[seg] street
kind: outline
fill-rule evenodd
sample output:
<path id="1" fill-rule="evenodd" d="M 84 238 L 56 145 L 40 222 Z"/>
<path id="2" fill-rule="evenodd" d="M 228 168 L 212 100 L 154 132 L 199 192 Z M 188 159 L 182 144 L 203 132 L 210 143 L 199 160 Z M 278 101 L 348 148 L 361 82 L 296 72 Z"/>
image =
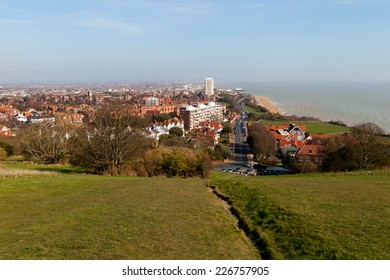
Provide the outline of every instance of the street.
<path id="1" fill-rule="evenodd" d="M 218 165 L 215 169 L 227 172 L 240 172 L 246 174 L 253 174 L 253 163 L 250 158 L 250 151 L 249 146 L 247 142 L 247 125 L 248 113 L 244 109 L 243 102 L 245 97 L 237 102 L 236 106 L 239 111 L 239 116 L 234 121 L 233 125 L 233 129 L 234 135 L 232 143 L 230 143 L 231 155 L 228 162 Z"/>

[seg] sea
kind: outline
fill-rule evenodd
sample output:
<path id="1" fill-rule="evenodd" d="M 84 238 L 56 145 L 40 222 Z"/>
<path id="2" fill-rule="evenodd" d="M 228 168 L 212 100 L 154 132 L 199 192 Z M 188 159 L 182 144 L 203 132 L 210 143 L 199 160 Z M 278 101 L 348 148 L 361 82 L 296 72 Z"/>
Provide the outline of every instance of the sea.
<path id="1" fill-rule="evenodd" d="M 239 87 L 245 89 L 245 92 L 254 95 L 269 97 L 282 111 L 289 115 L 306 116 L 310 116 L 318 118 L 323 121 L 341 121 L 350 126 L 364 122 L 373 122 L 382 128 L 386 134 L 390 134 L 390 82 L 248 82 L 244 83 L 226 83 L 221 86 L 233 89 Z"/>

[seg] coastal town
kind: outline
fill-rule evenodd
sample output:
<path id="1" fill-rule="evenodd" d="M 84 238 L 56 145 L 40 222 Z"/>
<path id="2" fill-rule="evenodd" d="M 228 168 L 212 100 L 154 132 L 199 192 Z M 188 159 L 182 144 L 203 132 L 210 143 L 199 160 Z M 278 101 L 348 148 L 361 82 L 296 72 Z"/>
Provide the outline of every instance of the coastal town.
<path id="1" fill-rule="evenodd" d="M 333 145 L 343 137 L 342 132 L 348 132 L 349 128 L 341 123 L 324 124 L 335 130 L 330 133 L 309 130 L 300 117 L 286 115 L 268 97 L 247 95 L 244 89 L 215 89 L 213 78 L 206 78 L 204 83 L 166 84 L 113 85 L 107 86 L 92 85 L 66 86 L 36 86 L 0 87 L 0 136 L 6 142 L 18 142 L 19 137 L 28 127 L 38 127 L 39 131 L 66 125 L 74 128 L 94 123 L 98 109 L 107 104 L 120 104 L 126 115 L 136 117 L 143 120 L 138 132 L 150 142 L 152 146 L 167 146 L 202 147 L 209 150 L 216 165 L 216 168 L 226 172 L 237 172 L 246 175 L 266 175 L 320 171 Z M 57 159 L 43 160 L 37 155 L 26 153 L 23 148 L 18 150 L 20 155 L 28 155 L 29 160 L 41 162 L 57 162 Z M 176 128 L 182 140 L 173 139 L 171 135 Z M 311 124 L 323 124 L 320 120 L 312 119 Z M 8 153 L 5 157 L 11 157 L 13 153 Z M 70 133 L 63 136 L 69 138 Z"/>
<path id="2" fill-rule="evenodd" d="M 158 141 L 160 136 L 169 133 L 170 128 L 178 127 L 188 132 L 193 132 L 198 135 L 201 130 L 202 137 L 191 137 L 211 142 L 210 146 L 217 145 L 223 122 L 235 117 L 226 113 L 226 106 L 214 103 L 220 91 L 214 91 L 213 83 L 209 88 L 194 84 L 175 84 L 157 85 L 131 85 L 95 86 L 55 86 L 13 87 L 0 87 L 0 135 L 4 137 L 16 137 L 21 129 L 30 125 L 38 124 L 44 127 L 49 127 L 64 123 L 74 126 L 78 126 L 84 123 L 92 122 L 97 109 L 102 103 L 117 102 L 125 106 L 128 115 L 136 116 L 147 120 L 143 131 L 147 137 Z"/>

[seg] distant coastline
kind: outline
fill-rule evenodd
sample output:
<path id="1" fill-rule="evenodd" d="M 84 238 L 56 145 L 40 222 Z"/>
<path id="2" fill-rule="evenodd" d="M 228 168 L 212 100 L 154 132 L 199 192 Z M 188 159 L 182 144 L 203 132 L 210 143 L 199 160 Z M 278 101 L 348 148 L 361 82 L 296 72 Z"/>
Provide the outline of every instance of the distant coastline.
<path id="1" fill-rule="evenodd" d="M 372 122 L 378 125 L 385 130 L 386 134 L 390 134 L 390 111 L 388 107 L 390 103 L 390 82 L 246 82 L 248 83 L 240 82 L 240 86 L 244 87 L 246 92 L 252 96 L 264 96 L 269 98 L 285 115 L 308 116 L 320 119 L 325 122 L 336 121 L 340 121 L 351 127 L 359 123 L 366 122 Z M 238 83 L 233 84 L 226 84 L 222 87 L 234 88 Z M 266 103 L 262 104 L 265 108 Z"/>
<path id="2" fill-rule="evenodd" d="M 272 113 L 276 113 L 282 115 L 288 115 L 284 112 L 283 112 L 281 108 L 277 106 L 278 105 L 269 98 L 270 97 L 264 96 L 260 96 L 252 95 L 252 96 L 256 102 L 256 104 L 265 108 Z"/>

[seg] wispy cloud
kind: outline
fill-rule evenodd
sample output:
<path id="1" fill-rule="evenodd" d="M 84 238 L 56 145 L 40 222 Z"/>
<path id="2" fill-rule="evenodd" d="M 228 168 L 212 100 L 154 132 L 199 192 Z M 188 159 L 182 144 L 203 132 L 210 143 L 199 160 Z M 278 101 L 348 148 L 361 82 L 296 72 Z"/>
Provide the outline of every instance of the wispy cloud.
<path id="1" fill-rule="evenodd" d="M 95 18 L 91 17 L 93 18 L 86 18 L 79 22 L 85 27 L 87 27 L 101 29 L 107 29 L 130 35 L 139 35 L 143 32 L 141 28 L 132 24 L 119 20 L 111 18 Z"/>
<path id="2" fill-rule="evenodd" d="M 254 4 L 253 7 L 256 8 L 264 8 L 268 6 L 267 4 L 261 3 L 256 3 L 258 4 Z"/>
<path id="3" fill-rule="evenodd" d="M 0 19 L 0 25 L 24 25 L 31 24 L 33 22 L 32 20 L 22 19 Z"/>
<path id="4" fill-rule="evenodd" d="M 171 12 L 179 14 L 190 15 L 194 15 L 205 16 L 213 14 L 211 7 L 212 6 L 208 4 L 204 4 L 196 2 L 184 2 L 186 3 L 175 1 L 164 1 L 159 2 L 151 1 L 143 1 L 138 4 L 145 8 L 157 9 L 166 12 Z"/>
<path id="5" fill-rule="evenodd" d="M 174 6 L 170 9 L 174 12 L 182 14 L 193 15 L 211 15 L 212 13 L 212 12 L 208 7 L 202 6 L 196 6 L 196 7 L 191 5 L 185 6 L 181 5 L 179 6 Z"/>
<path id="6" fill-rule="evenodd" d="M 127 22 L 121 19 L 99 15 L 97 14 L 82 13 L 69 15 L 63 17 L 63 21 L 70 22 L 74 25 L 84 28 L 89 28 L 98 30 L 115 32 L 119 34 L 133 36 L 138 36 L 143 34 L 144 30 L 139 26 L 135 24 Z"/>
<path id="7" fill-rule="evenodd" d="M 352 5 L 360 3 L 360 1 L 356 0 L 337 0 L 332 2 L 335 4 L 342 5 Z"/>

